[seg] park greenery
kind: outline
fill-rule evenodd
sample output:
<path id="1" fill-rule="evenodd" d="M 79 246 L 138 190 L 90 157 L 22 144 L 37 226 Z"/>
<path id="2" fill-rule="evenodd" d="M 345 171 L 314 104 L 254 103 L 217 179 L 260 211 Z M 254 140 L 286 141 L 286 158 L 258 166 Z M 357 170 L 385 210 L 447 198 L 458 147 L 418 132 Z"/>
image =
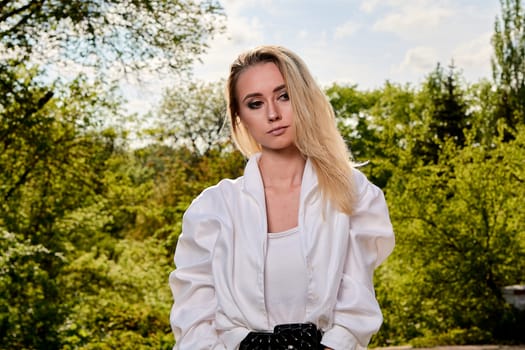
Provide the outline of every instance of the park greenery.
<path id="1" fill-rule="evenodd" d="M 167 282 L 185 208 L 200 191 L 222 179 L 241 176 L 245 162 L 228 137 L 222 88 L 225 82 L 191 82 L 165 90 L 161 104 L 146 115 L 148 128 L 128 131 L 123 100 L 107 72 L 126 73 L 151 69 L 187 72 L 215 34 L 221 32 L 224 14 L 219 3 L 212 1 L 89 0 L 0 1 L 0 349 L 169 349 L 174 345 L 168 319 L 172 298 Z M 525 125 L 525 13 L 521 0 L 501 0 L 501 14 L 494 20 L 492 78 L 468 83 L 454 64 L 437 64 L 420 85 L 385 82 L 381 88 L 363 91 L 354 85 L 334 84 L 324 88 L 337 116 L 337 122 L 357 162 L 369 162 L 360 169 L 386 193 L 397 241 L 394 253 L 376 272 L 377 296 L 384 311 L 384 325 L 372 341 L 372 346 L 402 345 L 425 346 L 453 344 L 524 343 L 525 313 L 504 301 L 502 287 L 525 283 Z M 70 63 L 88 67 L 98 74 L 50 81 L 46 76 L 46 67 Z M 139 148 L 131 142 L 130 135 L 140 132 L 150 141 Z"/>

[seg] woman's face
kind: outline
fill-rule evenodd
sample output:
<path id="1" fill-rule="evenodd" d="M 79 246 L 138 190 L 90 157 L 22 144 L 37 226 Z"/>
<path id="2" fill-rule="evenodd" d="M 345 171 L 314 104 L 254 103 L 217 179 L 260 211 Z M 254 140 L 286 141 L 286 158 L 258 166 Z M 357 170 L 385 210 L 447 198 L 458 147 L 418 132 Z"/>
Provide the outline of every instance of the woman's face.
<path id="1" fill-rule="evenodd" d="M 296 146 L 294 144 L 295 135 L 293 125 L 294 121 L 292 107 L 282 74 L 274 63 L 268 62 L 254 65 L 244 70 L 238 78 L 236 86 L 236 96 L 238 103 L 238 113 L 242 123 L 254 138 L 261 146 L 263 150 L 281 150 Z"/>

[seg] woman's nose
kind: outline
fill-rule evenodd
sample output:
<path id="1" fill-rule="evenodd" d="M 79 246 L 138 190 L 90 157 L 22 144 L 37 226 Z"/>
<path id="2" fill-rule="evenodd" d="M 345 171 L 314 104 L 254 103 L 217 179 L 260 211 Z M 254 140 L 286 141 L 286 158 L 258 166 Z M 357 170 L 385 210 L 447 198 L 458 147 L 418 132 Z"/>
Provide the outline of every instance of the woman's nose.
<path id="1" fill-rule="evenodd" d="M 276 107 L 272 105 L 269 107 L 268 114 L 268 120 L 269 122 L 273 122 L 281 119 L 280 113 L 279 112 Z"/>

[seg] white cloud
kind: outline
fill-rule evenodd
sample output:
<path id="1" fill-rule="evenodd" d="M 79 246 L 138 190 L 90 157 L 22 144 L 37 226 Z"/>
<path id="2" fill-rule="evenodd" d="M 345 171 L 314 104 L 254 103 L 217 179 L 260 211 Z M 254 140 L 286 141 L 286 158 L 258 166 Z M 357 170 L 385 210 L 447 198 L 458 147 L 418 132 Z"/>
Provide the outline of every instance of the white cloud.
<path id="1" fill-rule="evenodd" d="M 309 32 L 305 29 L 303 29 L 299 31 L 297 37 L 299 38 L 297 39 L 303 40 L 308 39 L 309 35 Z"/>
<path id="2" fill-rule="evenodd" d="M 279 6 L 275 5 L 273 0 L 222 0 L 221 4 L 228 15 L 229 16 L 234 15 L 238 15 L 244 10 L 252 8 L 262 8 L 266 11 L 274 14 L 279 11 Z"/>
<path id="3" fill-rule="evenodd" d="M 362 12 L 369 13 L 385 11 L 390 10 L 394 11 L 397 9 L 402 10 L 406 8 L 422 7 L 426 7 L 436 3 L 436 1 L 428 0 L 361 0 L 360 9 Z M 442 3 L 447 0 L 436 0 Z"/>
<path id="4" fill-rule="evenodd" d="M 249 19 L 245 18 L 238 18 L 228 24 L 229 29 L 227 33 L 227 38 L 231 41 L 233 45 L 244 46 L 251 46 L 255 42 L 261 42 L 263 39 L 262 28 L 260 23 L 258 19 L 256 18 Z M 212 46 L 216 45 L 212 42 Z"/>
<path id="5" fill-rule="evenodd" d="M 430 72 L 434 68 L 438 61 L 438 56 L 437 52 L 434 48 L 430 47 L 422 46 L 412 48 L 407 51 L 402 62 L 396 70 L 396 71 L 400 73 L 417 74 Z"/>
<path id="6" fill-rule="evenodd" d="M 490 62 L 493 51 L 490 41 L 492 33 L 487 32 L 479 36 L 468 42 L 466 42 L 458 46 L 453 50 L 452 54 L 455 64 L 463 69 L 466 75 L 487 76 L 490 72 Z"/>
<path id="7" fill-rule="evenodd" d="M 225 10 L 228 15 L 235 14 L 237 14 L 241 12 L 243 8 L 249 7 L 255 2 L 252 0 L 222 0 L 221 4 Z"/>
<path id="8" fill-rule="evenodd" d="M 372 13 L 377 7 L 379 5 L 383 2 L 384 4 L 384 1 L 378 0 L 364 0 L 361 2 L 360 9 L 360 10 L 366 13 Z"/>
<path id="9" fill-rule="evenodd" d="M 227 32 L 218 36 L 211 42 L 207 53 L 203 58 L 201 64 L 196 64 L 194 71 L 197 78 L 204 80 L 211 81 L 226 77 L 229 66 L 238 54 L 243 51 L 264 43 L 263 27 L 259 20 L 255 17 L 249 18 L 241 16 L 235 11 L 228 13 Z"/>
<path id="10" fill-rule="evenodd" d="M 347 21 L 335 29 L 334 37 L 337 39 L 343 39 L 341 38 L 351 37 L 359 28 L 359 24 L 356 23 L 352 21 Z"/>
<path id="11" fill-rule="evenodd" d="M 432 3 L 424 1 L 419 1 L 410 3 L 404 3 L 376 21 L 373 26 L 373 30 L 394 33 L 402 37 L 421 37 L 421 35 L 427 35 L 446 20 L 454 15 L 454 10 L 438 3 Z"/>
<path id="12" fill-rule="evenodd" d="M 393 33 L 404 39 L 420 39 L 428 37 L 428 35 L 436 35 L 435 31 L 438 26 L 442 26 L 446 21 L 451 19 L 458 11 L 455 4 L 447 1 L 415 0 L 408 1 L 394 0 L 388 0 L 380 3 L 376 1 L 371 5 L 362 4 L 361 7 L 365 11 L 376 12 L 378 16 L 372 25 L 372 29 L 377 32 Z"/>

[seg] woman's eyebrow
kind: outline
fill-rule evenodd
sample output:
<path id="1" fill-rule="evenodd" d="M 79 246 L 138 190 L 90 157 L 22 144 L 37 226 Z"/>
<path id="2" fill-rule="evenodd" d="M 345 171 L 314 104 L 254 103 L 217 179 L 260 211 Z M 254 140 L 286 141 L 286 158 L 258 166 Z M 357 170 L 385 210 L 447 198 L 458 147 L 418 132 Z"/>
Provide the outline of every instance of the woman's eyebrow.
<path id="1" fill-rule="evenodd" d="M 280 85 L 273 90 L 274 93 L 286 88 L 286 86 L 287 85 L 283 84 L 281 85 Z"/>
<path id="2" fill-rule="evenodd" d="M 257 97 L 262 96 L 262 93 L 258 92 L 254 92 L 256 93 L 251 93 L 246 95 L 242 100 L 243 101 L 244 101 L 249 98 L 253 97 Z M 277 92 L 286 88 L 286 85 L 284 84 L 282 84 L 273 89 L 273 93 Z"/>

